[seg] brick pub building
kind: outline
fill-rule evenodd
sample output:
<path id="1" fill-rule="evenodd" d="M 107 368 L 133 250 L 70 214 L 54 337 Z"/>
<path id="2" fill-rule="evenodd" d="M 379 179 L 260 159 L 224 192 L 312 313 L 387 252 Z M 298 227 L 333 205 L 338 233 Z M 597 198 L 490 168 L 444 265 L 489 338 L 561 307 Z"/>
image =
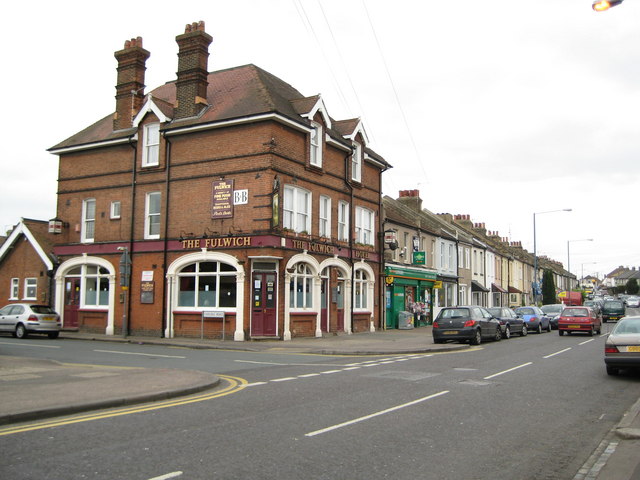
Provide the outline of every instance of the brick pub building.
<path id="1" fill-rule="evenodd" d="M 176 39 L 179 47 L 177 78 L 145 94 L 145 65 L 150 53 L 143 48 L 141 38 L 129 40 L 115 55 L 117 62 L 116 111 L 48 150 L 59 157 L 57 215 L 54 221 L 61 233 L 56 235 L 55 307 L 63 317 L 64 328 L 112 334 L 221 337 L 242 341 L 250 338 L 320 336 L 325 332 L 362 332 L 381 327 L 380 237 L 381 173 L 391 166 L 368 147 L 368 138 L 360 120 L 332 120 L 320 96 L 305 97 L 290 85 L 252 64 L 208 73 L 209 46 L 212 40 L 202 22 L 189 25 Z"/>

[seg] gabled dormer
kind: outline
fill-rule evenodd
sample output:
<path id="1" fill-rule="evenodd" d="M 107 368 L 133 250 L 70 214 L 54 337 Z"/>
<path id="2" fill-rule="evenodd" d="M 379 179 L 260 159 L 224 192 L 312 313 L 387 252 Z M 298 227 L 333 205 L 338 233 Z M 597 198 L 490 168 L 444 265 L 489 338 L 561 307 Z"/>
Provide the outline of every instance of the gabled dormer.
<path id="1" fill-rule="evenodd" d="M 300 116 L 309 120 L 310 131 L 309 136 L 309 165 L 318 168 L 323 168 L 323 156 L 325 140 L 325 131 L 332 128 L 332 123 L 323 100 L 320 95 L 293 100 L 291 103 L 294 108 L 300 115 Z"/>
<path id="2" fill-rule="evenodd" d="M 133 127 L 139 128 L 140 136 L 140 146 L 142 154 L 141 167 L 154 167 L 160 164 L 159 152 L 160 152 L 160 125 L 172 121 L 168 115 L 172 109 L 170 105 L 162 101 L 156 101 L 152 95 L 148 95 L 144 104 L 136 116 L 133 121 Z M 150 122 L 143 122 L 148 115 L 154 116 L 154 120 Z"/>

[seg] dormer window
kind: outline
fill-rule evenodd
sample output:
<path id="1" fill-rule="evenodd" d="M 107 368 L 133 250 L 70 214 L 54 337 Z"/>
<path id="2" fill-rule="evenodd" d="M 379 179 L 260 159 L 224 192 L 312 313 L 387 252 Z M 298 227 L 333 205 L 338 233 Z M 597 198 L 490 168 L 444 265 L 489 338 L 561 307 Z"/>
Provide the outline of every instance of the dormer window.
<path id="1" fill-rule="evenodd" d="M 143 137 L 142 168 L 143 167 L 159 166 L 159 123 L 154 123 L 152 124 L 148 124 L 144 126 Z"/>
<path id="2" fill-rule="evenodd" d="M 359 182 L 361 182 L 361 177 L 362 155 L 362 146 L 357 142 L 353 142 L 352 165 L 352 180 Z"/>
<path id="3" fill-rule="evenodd" d="M 323 129 L 321 125 L 313 121 L 311 125 L 312 129 L 310 135 L 310 164 L 317 167 L 322 167 L 322 137 Z"/>

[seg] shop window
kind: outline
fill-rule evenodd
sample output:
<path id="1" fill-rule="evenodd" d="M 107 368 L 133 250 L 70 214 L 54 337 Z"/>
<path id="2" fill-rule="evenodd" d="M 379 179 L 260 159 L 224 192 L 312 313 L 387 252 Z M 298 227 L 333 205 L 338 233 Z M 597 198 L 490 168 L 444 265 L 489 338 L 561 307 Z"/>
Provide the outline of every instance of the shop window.
<path id="1" fill-rule="evenodd" d="M 368 276 L 365 270 L 356 270 L 355 274 L 354 285 L 354 308 L 357 309 L 367 310 L 369 306 L 367 288 L 368 280 Z"/>
<path id="2" fill-rule="evenodd" d="M 291 276 L 290 287 L 290 308 L 312 308 L 313 274 L 311 269 L 308 264 L 302 262 L 294 265 L 294 272 Z"/>
<path id="3" fill-rule="evenodd" d="M 178 274 L 178 306 L 202 309 L 211 308 L 236 308 L 236 270 L 230 265 L 220 262 L 198 262 L 185 266 Z"/>
<path id="4" fill-rule="evenodd" d="M 80 304 L 82 308 L 103 308 L 109 306 L 109 283 L 110 273 L 106 268 L 93 264 L 87 264 L 70 269 L 65 276 L 67 279 L 73 277 L 80 278 Z"/>

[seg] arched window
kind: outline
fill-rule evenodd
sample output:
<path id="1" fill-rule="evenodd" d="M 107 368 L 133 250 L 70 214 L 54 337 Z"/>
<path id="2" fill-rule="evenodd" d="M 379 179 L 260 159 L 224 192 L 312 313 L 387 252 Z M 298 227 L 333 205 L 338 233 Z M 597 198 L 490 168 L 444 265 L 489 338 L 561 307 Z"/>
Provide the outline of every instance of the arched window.
<path id="1" fill-rule="evenodd" d="M 354 287 L 355 299 L 354 309 L 368 309 L 369 307 L 367 289 L 368 276 L 366 271 L 360 269 L 355 272 Z"/>
<path id="2" fill-rule="evenodd" d="M 109 273 L 106 268 L 92 264 L 86 264 L 71 269 L 66 275 L 67 278 L 76 277 L 81 279 L 81 306 L 87 308 L 109 306 Z"/>
<path id="3" fill-rule="evenodd" d="M 290 308 L 312 308 L 313 293 L 313 274 L 311 269 L 308 264 L 301 262 L 294 265 L 294 272 L 291 276 L 290 287 Z"/>
<path id="4" fill-rule="evenodd" d="M 206 308 L 211 307 L 215 308 L 236 307 L 236 269 L 230 265 L 215 261 L 204 261 L 186 265 L 178 274 L 178 307 Z"/>

